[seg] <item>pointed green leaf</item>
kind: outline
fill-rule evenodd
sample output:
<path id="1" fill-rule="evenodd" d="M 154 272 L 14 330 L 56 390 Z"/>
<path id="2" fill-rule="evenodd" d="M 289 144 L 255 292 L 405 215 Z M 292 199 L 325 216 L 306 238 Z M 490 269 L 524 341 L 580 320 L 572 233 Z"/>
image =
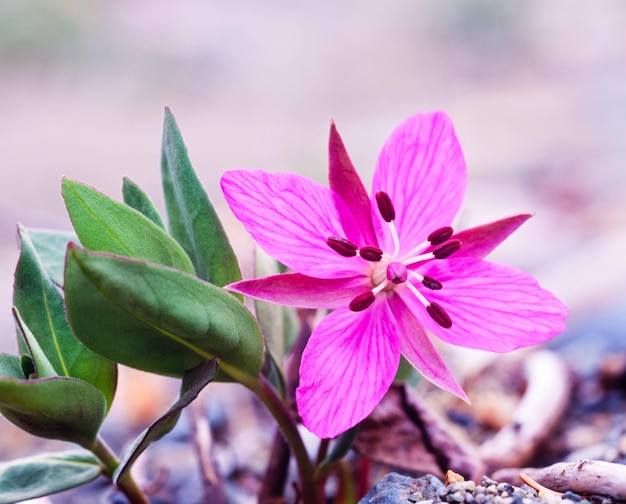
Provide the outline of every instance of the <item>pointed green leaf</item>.
<path id="1" fill-rule="evenodd" d="M 162 229 L 165 229 L 162 219 L 148 195 L 134 182 L 129 177 L 124 177 L 122 190 L 124 203 L 138 211 L 149 219 Z"/>
<path id="2" fill-rule="evenodd" d="M 18 309 L 14 307 L 13 312 L 14 318 L 19 332 L 28 349 L 33 365 L 33 373 L 37 379 L 39 378 L 59 376 L 37 340 L 23 320 Z"/>
<path id="3" fill-rule="evenodd" d="M 165 265 L 190 273 L 195 271 L 188 256 L 179 244 L 162 229 L 136 210 L 124 204 L 115 201 L 91 187 L 76 181 L 65 178 L 62 185 L 62 193 L 72 223 L 82 245 L 91 250 L 104 252 Z"/>
<path id="4" fill-rule="evenodd" d="M 203 361 L 218 356 L 222 370 L 235 379 L 238 373 L 257 376 L 262 363 L 263 345 L 259 326 L 248 310 L 225 290 L 180 271 L 154 264 L 88 251 L 72 245 L 68 248 L 65 282 L 67 316 L 74 333 L 87 347 L 104 356 L 128 366 L 165 375 L 180 376 Z"/>
<path id="5" fill-rule="evenodd" d="M 322 468 L 327 467 L 332 467 L 337 462 L 345 457 L 351 449 L 359 430 L 359 423 L 357 425 L 347 431 L 346 431 L 333 440 L 328 455 L 322 464 Z"/>
<path id="6" fill-rule="evenodd" d="M 174 428 L 183 409 L 196 399 L 201 390 L 216 377 L 218 370 L 217 360 L 213 359 L 208 361 L 204 361 L 184 375 L 179 398 L 164 415 L 155 422 L 138 437 L 124 456 L 113 476 L 113 480 L 116 484 L 124 476 L 141 453 L 147 448 L 149 444 L 160 439 Z"/>
<path id="7" fill-rule="evenodd" d="M 8 504 L 33 499 L 77 487 L 93 480 L 101 474 L 102 470 L 97 458 L 89 452 L 80 450 L 73 450 L 64 452 L 40 454 L 8 462 L 0 463 L 0 504 Z"/>
<path id="8" fill-rule="evenodd" d="M 237 260 L 218 217 L 190 162 L 180 131 L 170 110 L 166 107 L 165 111 L 161 162 L 163 186 L 170 232 L 179 242 L 189 255 L 194 265 L 196 273 L 199 277 L 219 286 L 223 286 L 241 279 L 241 275 Z"/>
<path id="9" fill-rule="evenodd" d="M 71 241 L 78 242 L 77 236 L 73 233 L 58 231 L 44 230 L 29 228 L 25 228 L 20 225 L 18 228 L 18 233 L 22 234 L 26 233 L 30 239 L 30 241 L 43 268 L 54 284 L 61 287 L 63 280 L 64 263 L 67 244 Z"/>
<path id="10" fill-rule="evenodd" d="M 103 393 L 109 408 L 113 399 L 117 382 L 117 367 L 115 363 L 96 354 L 84 346 L 73 334 L 67 322 L 62 294 L 48 274 L 45 266 L 30 238 L 29 232 L 20 226 L 18 230 L 21 241 L 21 252 L 15 275 L 13 302 L 19 313 L 18 321 L 39 377 L 58 375 L 77 378 L 93 385 Z"/>
<path id="11" fill-rule="evenodd" d="M 101 392 L 86 382 L 72 378 L 59 377 L 30 380 L 22 380 L 3 376 L 0 380 L 0 412 L 6 419 L 27 432 L 39 437 L 74 442 L 84 447 L 91 446 L 96 437 L 105 415 L 106 401 Z"/>

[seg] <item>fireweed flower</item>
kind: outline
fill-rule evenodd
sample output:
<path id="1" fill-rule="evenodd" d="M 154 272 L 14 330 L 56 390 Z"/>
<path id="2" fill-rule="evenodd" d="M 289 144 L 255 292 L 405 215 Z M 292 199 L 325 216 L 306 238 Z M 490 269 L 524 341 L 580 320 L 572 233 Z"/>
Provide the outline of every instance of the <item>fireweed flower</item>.
<path id="1" fill-rule="evenodd" d="M 227 288 L 259 299 L 292 306 L 334 309 L 315 328 L 303 353 L 296 397 L 298 409 L 305 427 L 322 438 L 333 437 L 357 424 L 373 410 L 390 386 L 397 371 L 401 353 L 426 379 L 467 401 L 466 396 L 429 338 L 429 333 L 453 345 L 497 352 L 506 352 L 545 341 L 564 330 L 565 306 L 530 276 L 516 269 L 482 259 L 531 215 L 521 214 L 456 233 L 450 226 L 460 206 L 466 184 L 466 165 L 450 119 L 442 113 L 411 116 L 390 135 L 379 156 L 369 197 L 346 152 L 342 140 L 332 124 L 329 145 L 329 188 L 296 174 L 255 171 L 229 171 L 220 181 L 228 204 L 262 249 L 295 272 L 234 283 Z"/>

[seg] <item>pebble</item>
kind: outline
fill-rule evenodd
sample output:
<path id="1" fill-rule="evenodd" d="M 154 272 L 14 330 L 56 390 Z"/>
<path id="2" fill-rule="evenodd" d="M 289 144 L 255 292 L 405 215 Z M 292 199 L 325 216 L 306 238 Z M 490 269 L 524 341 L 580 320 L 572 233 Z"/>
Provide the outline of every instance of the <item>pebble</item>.
<path id="1" fill-rule="evenodd" d="M 592 504 L 613 504 L 610 498 L 602 498 L 601 502 L 596 503 L 571 492 L 567 492 L 561 497 L 552 494 L 543 499 L 539 497 L 536 490 L 525 483 L 518 487 L 505 482 L 498 482 L 486 476 L 482 477 L 478 485 L 472 481 L 454 482 L 446 486 L 442 481 L 431 474 L 417 478 L 413 478 L 395 473 L 390 473 L 380 480 L 358 504 L 404 504 L 408 502 L 422 504 L 436 504 L 440 503 L 461 504 Z"/>

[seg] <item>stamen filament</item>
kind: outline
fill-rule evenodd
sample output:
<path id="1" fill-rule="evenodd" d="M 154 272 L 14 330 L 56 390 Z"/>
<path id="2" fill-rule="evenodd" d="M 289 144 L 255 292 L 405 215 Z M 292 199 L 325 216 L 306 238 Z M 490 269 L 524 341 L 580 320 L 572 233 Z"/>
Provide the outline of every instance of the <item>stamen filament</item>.
<path id="1" fill-rule="evenodd" d="M 460 240 L 453 240 L 448 242 L 444 245 L 430 252 L 418 255 L 410 259 L 403 259 L 401 262 L 407 266 L 413 264 L 431 259 L 443 259 L 448 257 L 458 250 L 461 247 L 462 243 Z"/>
<path id="2" fill-rule="evenodd" d="M 393 221 L 387 223 L 391 233 L 394 244 L 394 251 L 392 257 L 395 260 L 399 252 L 400 248 L 400 243 L 398 233 Z"/>
<path id="3" fill-rule="evenodd" d="M 422 303 L 426 309 L 430 304 L 430 303 L 420 291 L 412 284 L 409 282 L 404 283 L 406 284 L 409 289 Z"/>
<path id="4" fill-rule="evenodd" d="M 387 285 L 389 282 L 389 280 L 385 280 L 382 282 L 374 288 L 373 288 L 371 292 L 375 295 L 382 291 Z"/>
<path id="5" fill-rule="evenodd" d="M 452 326 L 452 320 L 446 311 L 438 304 L 434 302 L 429 302 L 417 288 L 409 282 L 405 283 L 411 291 L 422 303 L 433 320 L 442 327 L 448 329 Z"/>
<path id="6" fill-rule="evenodd" d="M 427 248 L 431 245 L 429 242 L 423 242 L 423 243 L 415 247 L 410 251 L 402 256 L 402 258 L 399 258 L 398 261 L 408 265 L 409 264 L 413 264 L 413 262 L 407 262 L 412 260 L 412 256 L 421 252 Z M 423 259 L 418 259 L 420 260 L 414 262 L 418 262 Z M 421 254 L 416 257 L 421 257 Z M 432 258 L 431 256 L 426 259 Z"/>
<path id="7" fill-rule="evenodd" d="M 435 258 L 433 252 L 429 252 L 424 254 L 419 255 L 407 260 L 403 260 L 402 262 L 407 266 L 424 261 Z"/>

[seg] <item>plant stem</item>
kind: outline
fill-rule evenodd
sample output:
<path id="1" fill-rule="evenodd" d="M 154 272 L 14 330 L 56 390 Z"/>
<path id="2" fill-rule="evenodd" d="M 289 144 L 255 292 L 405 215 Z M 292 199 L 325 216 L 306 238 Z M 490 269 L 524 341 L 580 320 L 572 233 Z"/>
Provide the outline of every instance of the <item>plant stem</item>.
<path id="1" fill-rule="evenodd" d="M 324 502 L 323 488 L 314 478 L 314 468 L 309 457 L 292 415 L 287 408 L 285 404 L 265 378 L 260 374 L 257 383 L 257 388 L 252 390 L 266 406 L 275 418 L 285 437 L 297 462 L 300 471 L 302 496 L 304 504 L 320 504 Z"/>
<path id="2" fill-rule="evenodd" d="M 90 449 L 103 464 L 105 475 L 112 479 L 115 470 L 119 465 L 120 462 L 104 440 L 98 437 L 94 445 Z M 149 499 L 136 483 L 129 470 L 117 483 L 118 488 L 125 494 L 131 504 L 150 504 Z"/>
<path id="3" fill-rule="evenodd" d="M 255 377 L 248 375 L 225 363 L 221 362 L 220 367 L 228 374 L 255 394 L 263 403 L 275 419 L 296 460 L 300 475 L 303 504 L 321 504 L 325 502 L 324 498 L 323 485 L 315 479 L 315 473 L 313 465 L 309 457 L 293 417 L 282 398 L 277 393 L 265 377 L 261 374 Z"/>
<path id="4" fill-rule="evenodd" d="M 255 393 L 264 404 L 276 420 L 297 461 L 301 474 L 304 478 L 311 479 L 313 472 L 313 466 L 307 452 L 294 420 L 290 412 L 283 401 L 268 382 L 264 376 L 260 375 L 252 384 L 245 384 L 251 391 Z"/>

